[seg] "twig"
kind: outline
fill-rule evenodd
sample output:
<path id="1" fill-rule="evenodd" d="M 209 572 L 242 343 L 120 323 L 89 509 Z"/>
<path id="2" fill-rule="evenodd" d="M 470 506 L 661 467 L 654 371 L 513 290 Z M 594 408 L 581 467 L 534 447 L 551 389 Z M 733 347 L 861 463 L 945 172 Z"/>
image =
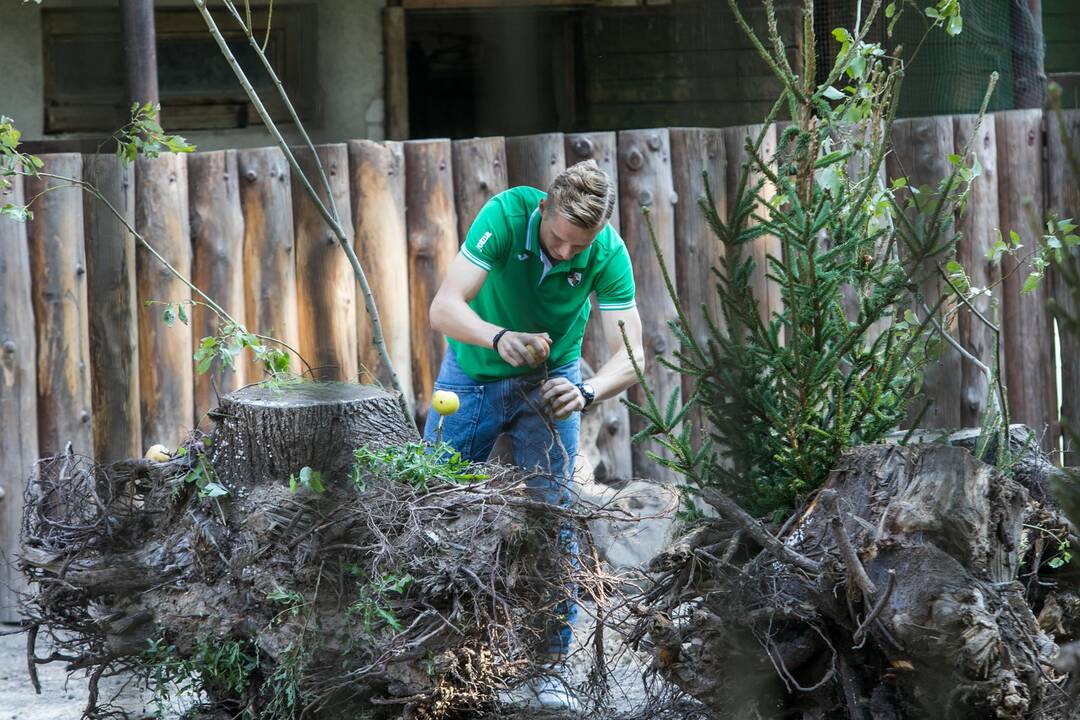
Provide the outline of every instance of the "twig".
<path id="1" fill-rule="evenodd" d="M 778 559 L 793 565 L 806 572 L 816 574 L 820 572 L 820 564 L 798 553 L 767 531 L 756 519 L 751 516 L 729 497 L 717 488 L 709 487 L 702 491 L 702 498 L 719 511 L 721 515 L 735 522 L 756 542 L 768 550 Z"/>
<path id="2" fill-rule="evenodd" d="M 843 526 L 837 500 L 838 496 L 835 490 L 831 488 L 826 488 L 819 493 L 819 500 L 830 514 L 829 525 L 850 578 L 867 598 L 877 593 L 876 587 L 868 575 L 853 546 Z"/>
<path id="3" fill-rule="evenodd" d="M 887 572 L 887 582 L 886 587 L 882 595 L 878 598 L 870 612 L 858 627 L 853 635 L 853 640 L 856 646 L 861 644 L 863 637 L 867 631 L 870 624 L 876 620 L 886 605 L 894 589 L 896 572 L 891 567 Z"/>

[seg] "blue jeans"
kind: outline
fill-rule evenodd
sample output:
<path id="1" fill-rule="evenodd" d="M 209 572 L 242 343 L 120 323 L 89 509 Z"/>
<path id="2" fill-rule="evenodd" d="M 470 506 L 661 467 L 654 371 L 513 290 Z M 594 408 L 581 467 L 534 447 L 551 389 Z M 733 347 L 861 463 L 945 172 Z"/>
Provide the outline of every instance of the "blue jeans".
<path id="1" fill-rule="evenodd" d="M 580 414 L 575 412 L 561 422 L 549 416 L 540 396 L 540 388 L 544 381 L 543 369 L 539 369 L 520 376 L 489 382 L 475 381 L 460 368 L 452 348 L 447 347 L 434 388 L 456 392 L 459 399 L 459 410 L 443 420 L 442 439 L 469 461 L 480 462 L 488 459 L 498 435 L 507 434 L 511 438 L 514 464 L 527 470 L 539 470 L 543 473 L 527 480 L 528 489 L 535 500 L 565 507 L 570 506 L 574 497 L 573 474 L 580 424 Z M 565 619 L 550 633 L 548 652 L 563 654 L 569 649 L 573 625 L 578 613 L 577 603 L 570 601 L 561 604 L 555 611 Z M 559 548 L 571 556 L 572 565 L 577 565 L 578 547 L 577 538 L 569 526 L 560 531 Z M 547 378 L 564 377 L 576 384 L 580 382 L 580 361 L 576 360 L 548 371 Z M 439 414 L 429 411 L 423 436 L 427 442 L 435 442 Z M 548 423 L 553 424 L 561 441 L 562 450 L 549 431 Z M 570 588 L 570 594 L 576 597 L 576 588 Z"/>

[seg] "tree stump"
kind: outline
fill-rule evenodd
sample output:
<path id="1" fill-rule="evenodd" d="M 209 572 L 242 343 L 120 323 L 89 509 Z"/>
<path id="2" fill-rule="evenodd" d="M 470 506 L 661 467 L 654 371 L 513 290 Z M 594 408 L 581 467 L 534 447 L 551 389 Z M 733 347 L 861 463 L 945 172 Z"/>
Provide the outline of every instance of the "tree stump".
<path id="1" fill-rule="evenodd" d="M 1011 476 L 979 460 L 961 445 L 975 437 L 969 432 L 950 444 L 882 445 L 854 448 L 845 454 L 825 484 L 790 520 L 771 553 L 716 524 L 689 537 L 653 561 L 658 582 L 671 582 L 672 604 L 646 621 L 660 672 L 721 717 L 918 718 L 1047 720 L 1074 718 L 1075 704 L 1060 687 L 1066 679 L 1051 668 L 1058 644 L 1077 636 L 1067 621 L 1046 619 L 1053 606 L 1072 607 L 1065 567 L 1045 563 L 1058 546 L 1050 539 L 1069 537 L 1066 523 L 1053 512 L 1052 500 L 1039 504 L 1049 465 L 1035 453 L 1011 466 Z M 734 516 L 711 489 L 703 494 L 731 522 Z"/>
<path id="2" fill-rule="evenodd" d="M 335 382 L 293 384 L 281 389 L 263 386 L 250 386 L 225 396 L 214 414 L 217 424 L 213 436 L 213 462 L 218 475 L 227 483 L 248 486 L 286 480 L 306 466 L 319 471 L 330 480 L 344 479 L 353 463 L 353 450 L 364 445 L 380 447 L 419 439 L 415 429 L 407 424 L 396 399 L 391 395 L 372 386 Z"/>

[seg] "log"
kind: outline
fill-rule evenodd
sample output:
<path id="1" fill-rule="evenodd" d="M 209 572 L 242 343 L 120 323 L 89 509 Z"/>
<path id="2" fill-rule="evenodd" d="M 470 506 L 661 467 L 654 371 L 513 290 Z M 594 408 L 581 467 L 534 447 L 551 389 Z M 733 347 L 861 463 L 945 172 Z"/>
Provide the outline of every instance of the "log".
<path id="1" fill-rule="evenodd" d="M 618 135 L 619 179 L 622 202 L 620 209 L 624 240 L 633 263 L 638 307 L 642 321 L 646 379 L 659 407 L 663 410 L 672 395 L 679 392 L 681 379 L 678 374 L 658 363 L 657 356 L 673 353 L 677 348 L 674 334 L 668 324 L 676 315 L 673 301 L 666 289 L 642 210 L 646 207 L 669 274 L 677 273 L 674 233 L 674 206 L 677 200 L 673 185 L 670 158 L 670 141 L 667 129 L 622 131 Z M 633 447 L 633 471 L 635 476 L 662 482 L 676 482 L 674 473 L 647 457 L 646 449 L 660 452 L 661 448 L 640 444 Z M 641 404 L 645 402 L 644 390 L 638 385 L 629 389 L 630 401 Z M 631 432 L 636 433 L 643 428 L 644 419 L 631 414 Z"/>
<path id="2" fill-rule="evenodd" d="M 414 401 L 412 381 L 407 238 L 406 234 L 404 153 L 401 143 L 389 142 L 381 144 L 366 140 L 355 140 L 348 143 L 356 253 L 365 272 L 379 311 L 387 348 L 410 408 Z M 361 380 L 365 382 L 376 381 L 390 388 L 390 376 L 379 357 L 373 342 L 372 322 L 365 308 L 357 311 L 357 331 Z M 358 287 L 358 301 L 363 301 Z"/>
<path id="3" fill-rule="evenodd" d="M 89 310 L 89 342 L 93 417 L 94 455 L 101 462 L 110 462 L 142 454 L 140 407 L 138 321 L 139 312 L 136 287 L 136 240 L 124 225 L 103 202 L 89 193 L 83 193 L 83 204 Z M 95 186 L 133 228 L 135 220 L 134 169 L 123 165 L 115 155 L 83 155 L 83 180 Z"/>
<path id="4" fill-rule="evenodd" d="M 952 120 L 943 116 L 896 121 L 892 134 L 894 150 L 888 157 L 887 167 L 890 180 L 901 177 L 907 177 L 909 188 L 929 187 L 936 189 L 943 178 L 947 177 L 952 170 L 948 157 L 955 152 Z M 922 387 L 922 398 L 913 402 L 909 418 L 913 422 L 926 401 L 930 403 L 919 424 L 931 428 L 959 427 L 961 423 L 961 356 L 953 347 L 945 345 L 938 360 L 925 369 Z M 926 305 L 932 307 L 948 288 L 941 276 L 929 268 L 924 268 L 928 275 L 920 282 L 920 290 Z M 919 318 L 926 317 L 926 310 L 920 306 L 915 309 Z M 954 325 L 946 328 L 954 337 L 958 330 Z M 909 189 L 899 195 L 900 202 L 904 202 Z M 936 263 L 942 258 L 935 258 L 932 262 Z"/>
<path id="5" fill-rule="evenodd" d="M 716 712 L 735 706 L 771 717 L 901 717 L 975 719 L 991 717 L 1061 719 L 1071 716 L 1053 680 L 1040 670 L 1057 651 L 1055 640 L 1035 622 L 1039 591 L 1030 594 L 1019 580 L 1022 565 L 1033 561 L 1027 517 L 1037 507 L 1019 474 L 1012 479 L 957 445 L 858 446 L 843 455 L 822 490 L 794 515 L 776 544 L 793 558 L 774 560 L 757 555 L 757 544 L 737 550 L 733 565 L 715 561 L 731 536 L 730 529 L 716 523 L 720 539 L 701 551 L 669 553 L 653 564 L 660 580 L 690 571 L 705 574 L 688 585 L 675 582 L 668 602 L 679 603 L 688 622 L 672 625 L 661 603 L 648 623 L 661 673 Z M 723 506 L 715 490 L 706 490 L 706 499 Z M 747 529 L 764 529 L 751 518 Z"/>
<path id="6" fill-rule="evenodd" d="M 561 133 L 546 133 L 505 138 L 508 181 L 510 186 L 530 186 L 546 192 L 552 182 L 565 168 L 564 141 Z"/>
<path id="7" fill-rule="evenodd" d="M 33 204 L 34 218 L 27 225 L 33 280 L 33 299 L 37 338 L 38 443 L 41 453 L 59 453 L 69 441 L 77 453 L 93 453 L 88 312 L 82 190 L 62 180 L 28 176 L 25 181 L 26 197 L 38 197 Z M 41 158 L 52 175 L 82 179 L 82 158 L 77 153 L 45 155 Z"/>
<path id="8" fill-rule="evenodd" d="M 433 385 L 446 344 L 444 336 L 430 328 L 429 307 L 459 247 L 451 165 L 452 148 L 449 140 L 408 141 L 404 147 L 406 178 L 407 233 L 408 239 L 413 380 L 416 403 L 415 408 L 420 423 L 426 418 Z"/>
<path id="9" fill-rule="evenodd" d="M 244 272 L 243 268 L 244 244 L 243 213 L 241 209 L 236 151 L 229 150 L 194 154 L 188 160 L 189 195 L 194 284 L 206 293 L 240 324 L 245 324 Z M 244 363 L 229 367 L 218 358 L 208 372 L 195 376 L 195 415 L 203 429 L 209 429 L 209 419 L 204 415 L 217 405 L 217 398 L 247 383 Z M 191 320 L 194 340 L 217 335 L 223 321 L 205 305 L 196 305 L 192 311 Z"/>
<path id="10" fill-rule="evenodd" d="M 452 141 L 453 182 L 458 228 L 458 240 L 463 243 L 473 222 L 485 203 L 493 196 L 507 189 L 508 185 L 505 142 L 502 137 L 487 137 Z"/>
<path id="11" fill-rule="evenodd" d="M 727 155 L 722 131 L 713 129 L 681 128 L 671 130 L 672 164 L 675 191 L 681 200 L 675 207 L 675 253 L 678 258 L 676 282 L 680 305 L 690 322 L 690 331 L 702 348 L 707 348 L 711 333 L 703 307 L 716 328 L 725 333 L 726 326 L 717 289 L 715 272 L 722 269 L 720 264 L 725 252 L 724 245 L 707 224 L 700 202 L 706 200 L 704 172 L 708 173 L 708 183 L 720 218 L 729 217 L 726 202 Z M 695 379 L 685 375 L 682 379 L 683 398 L 689 397 L 695 386 Z M 691 420 L 695 428 L 703 428 L 704 415 L 701 408 L 694 408 Z"/>
<path id="12" fill-rule="evenodd" d="M 765 323 L 769 322 L 773 313 L 782 311 L 781 287 L 766 277 L 769 256 L 780 258 L 782 251 L 779 239 L 772 236 L 764 236 L 751 242 L 749 251 L 755 263 L 753 278 L 754 295 L 758 299 L 760 316 Z M 740 176 L 749 158 L 746 148 L 747 139 L 755 140 L 762 129 L 759 124 L 741 127 L 725 128 L 723 132 L 725 151 L 727 162 L 726 187 L 728 213 L 734 208 L 736 193 Z M 774 156 L 777 145 L 777 130 L 774 126 L 769 128 L 759 151 L 764 158 L 770 159 Z M 775 189 L 767 182 L 759 192 L 759 199 L 770 199 L 775 193 Z M 751 173 L 747 188 L 752 188 L 761 178 L 761 172 L 756 170 Z M 758 210 L 763 211 L 759 202 Z"/>
<path id="13" fill-rule="evenodd" d="M 306 466 L 321 472 L 327 483 L 345 483 L 354 462 L 353 451 L 362 446 L 377 447 L 417 440 L 415 429 L 407 425 L 393 396 L 373 386 L 339 382 L 304 383 L 285 390 L 251 385 L 226 396 L 221 401 L 219 419 L 213 435 L 213 464 L 220 479 L 229 486 L 256 486 L 283 482 Z"/>
<path id="14" fill-rule="evenodd" d="M 18 622 L 20 617 L 16 607 L 17 593 L 28 589 L 15 564 L 22 517 L 24 488 L 38 454 L 37 398 L 35 377 L 36 347 L 31 271 L 26 225 L 0 215 L 0 427 L 5 428 L 0 434 L 0 622 Z M 24 201 L 22 178 L 14 175 L 9 193 L 0 193 L 0 204 L 22 205 Z"/>
<path id="15" fill-rule="evenodd" d="M 994 306 L 1001 307 L 1000 265 L 987 260 L 987 254 L 994 241 L 999 213 L 996 134 L 993 118 L 985 117 L 971 145 L 972 152 L 982 168 L 982 173 L 971 185 L 967 209 L 959 219 L 957 227 L 962 236 L 957 246 L 957 260 L 965 269 L 972 285 L 992 289 L 991 296 L 982 295 L 972 301 L 975 309 L 991 322 L 995 322 Z M 961 424 L 966 427 L 978 426 L 986 409 L 991 388 L 984 372 L 966 358 L 961 358 Z M 965 308 L 958 315 L 958 339 L 961 345 L 988 367 L 994 368 L 994 348 L 996 340 L 993 331 L 970 310 Z M 965 144 L 972 138 L 977 116 L 967 115 L 954 118 L 955 153 L 962 154 Z"/>
<path id="16" fill-rule="evenodd" d="M 282 152 L 276 147 L 238 151 L 239 191 L 243 213 L 244 253 L 245 318 L 250 331 L 279 339 L 295 349 L 300 346 L 297 301 L 294 231 L 292 215 L 292 198 L 288 164 Z M 250 383 L 264 377 L 264 368 L 249 355 L 241 360 L 246 365 L 245 375 Z M 300 358 L 290 352 L 290 367 L 293 372 L 302 372 Z"/>
<path id="17" fill-rule="evenodd" d="M 611 483 L 629 479 L 633 476 L 633 463 L 630 436 L 629 410 L 622 401 L 628 395 L 624 392 L 600 403 L 594 411 L 582 417 L 583 424 L 598 423 L 595 442 L 596 454 L 590 458 L 596 481 Z M 593 158 L 616 186 L 615 208 L 609 224 L 618 231 L 620 224 L 618 190 L 617 135 L 613 132 L 566 134 L 564 141 L 565 157 L 570 165 Z M 589 299 L 594 309 L 587 325 L 582 348 L 582 357 L 592 370 L 598 370 L 609 358 L 608 339 L 601 320 L 601 313 L 596 310 L 596 296 L 594 292 Z"/>
<path id="18" fill-rule="evenodd" d="M 1046 204 L 1048 211 L 1057 213 L 1060 219 L 1080 217 L 1080 179 L 1070 165 L 1061 135 L 1062 129 L 1054 112 L 1047 115 L 1047 175 Z M 1080 337 L 1063 329 L 1059 333 L 1060 346 L 1061 402 L 1061 420 L 1080 431 Z M 1059 275 L 1055 272 L 1050 274 L 1052 298 L 1067 312 L 1074 316 L 1078 311 L 1071 294 Z M 1065 114 L 1065 132 L 1075 148 L 1080 148 L 1080 112 L 1068 110 Z M 1079 448 L 1071 447 L 1071 441 L 1066 437 L 1064 466 L 1080 465 Z M 1074 255 L 1069 261 L 1080 270 L 1080 259 Z"/>
<path id="19" fill-rule="evenodd" d="M 356 282 L 351 266 L 337 238 L 297 178 L 292 176 L 292 191 L 296 252 L 297 297 L 300 338 L 299 351 L 312 366 L 315 379 L 356 381 L 358 377 Z M 354 243 L 348 171 L 348 153 L 345 144 L 318 145 L 316 151 L 330 183 L 341 226 L 349 243 Z M 298 148 L 296 155 L 301 169 L 318 192 L 322 203 L 329 205 L 329 201 L 319 181 L 315 161 L 308 150 Z"/>
<path id="20" fill-rule="evenodd" d="M 194 425 L 192 343 L 190 326 L 177 322 L 173 328 L 165 324 L 161 305 L 147 302 L 179 304 L 189 311 L 190 290 L 141 245 L 137 252 L 137 278 L 139 303 L 140 407 L 143 445 L 163 444 L 170 448 L 178 446 Z M 167 154 L 155 159 L 141 157 L 136 160 L 136 194 L 135 201 L 136 231 L 183 276 L 191 277 L 191 255 L 186 155 Z"/>
<path id="21" fill-rule="evenodd" d="M 402 141 L 409 138 L 409 125 L 407 55 L 408 54 L 405 9 L 400 6 L 385 6 L 383 10 L 383 31 L 386 125 L 386 137 L 391 140 Z"/>
<path id="22" fill-rule="evenodd" d="M 1003 290 L 1002 325 L 1008 398 L 1012 420 L 1028 425 L 1034 429 L 1042 447 L 1048 451 L 1057 447 L 1058 422 L 1057 415 L 1056 366 L 1052 341 L 1053 324 L 1046 302 L 1050 293 L 1044 280 L 1033 293 L 1020 293 L 1030 270 L 1026 265 L 1019 267 L 1015 256 L 1006 256 L 1002 258 Z M 995 114 L 999 176 L 999 227 L 1007 238 L 1010 231 L 1018 232 L 1023 246 L 1021 253 L 1036 246 L 1042 223 L 1033 223 L 1033 214 L 1037 217 L 1044 206 L 1042 162 L 1042 110 L 1023 110 Z"/>

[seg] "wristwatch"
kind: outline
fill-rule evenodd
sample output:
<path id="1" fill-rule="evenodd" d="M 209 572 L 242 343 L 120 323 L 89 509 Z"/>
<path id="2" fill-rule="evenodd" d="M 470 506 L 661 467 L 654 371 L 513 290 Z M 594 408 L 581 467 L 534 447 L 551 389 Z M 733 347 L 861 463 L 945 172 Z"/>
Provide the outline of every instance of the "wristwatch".
<path id="1" fill-rule="evenodd" d="M 575 385 L 584 398 L 585 404 L 583 409 L 589 407 L 595 399 L 595 391 L 591 384 L 587 383 L 579 383 Z"/>

